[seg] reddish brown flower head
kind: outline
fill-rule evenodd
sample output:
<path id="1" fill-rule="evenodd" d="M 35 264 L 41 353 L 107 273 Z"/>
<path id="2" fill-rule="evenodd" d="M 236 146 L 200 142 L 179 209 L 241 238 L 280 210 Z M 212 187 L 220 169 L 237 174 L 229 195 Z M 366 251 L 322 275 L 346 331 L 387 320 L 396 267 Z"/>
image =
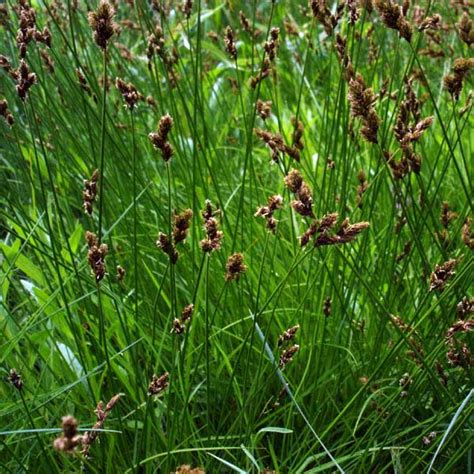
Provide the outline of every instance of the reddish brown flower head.
<path id="1" fill-rule="evenodd" d="M 111 38 L 118 30 L 118 25 L 113 20 L 115 13 L 115 11 L 107 0 L 101 0 L 97 9 L 97 10 L 89 12 L 88 16 L 88 20 L 93 32 L 93 36 L 95 41 L 100 48 L 106 49 Z"/>

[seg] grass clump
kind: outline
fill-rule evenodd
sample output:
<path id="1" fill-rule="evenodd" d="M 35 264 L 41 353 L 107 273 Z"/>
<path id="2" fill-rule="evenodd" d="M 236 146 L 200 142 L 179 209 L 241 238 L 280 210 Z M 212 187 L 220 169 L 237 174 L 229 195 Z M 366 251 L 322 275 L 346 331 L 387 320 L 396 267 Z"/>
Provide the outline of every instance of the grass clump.
<path id="1" fill-rule="evenodd" d="M 0 470 L 44 472 L 377 472 L 472 472 L 473 319 L 472 134 L 472 5 L 468 2 L 331 1 L 223 2 L 211 0 L 98 2 L 8 0 L 0 5 L 1 256 L 0 357 Z"/>

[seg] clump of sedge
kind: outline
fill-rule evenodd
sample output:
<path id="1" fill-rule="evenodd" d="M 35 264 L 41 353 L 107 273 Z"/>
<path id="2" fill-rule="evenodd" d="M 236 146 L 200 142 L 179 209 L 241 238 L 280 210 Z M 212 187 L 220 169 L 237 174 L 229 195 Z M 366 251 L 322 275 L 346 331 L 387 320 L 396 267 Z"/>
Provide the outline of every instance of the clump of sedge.
<path id="1" fill-rule="evenodd" d="M 83 200 L 83 206 L 84 210 L 88 215 L 92 215 L 93 211 L 93 204 L 97 196 L 97 185 L 99 180 L 100 174 L 98 169 L 96 169 L 89 180 L 83 180 L 84 185 L 83 194 L 82 192 Z"/>
<path id="2" fill-rule="evenodd" d="M 267 228 L 270 232 L 275 233 L 276 229 L 277 220 L 273 216 L 274 212 L 282 207 L 283 200 L 282 196 L 278 195 L 273 195 L 268 198 L 267 205 L 258 208 L 255 214 L 256 217 L 261 217 L 265 218 Z"/>
<path id="3" fill-rule="evenodd" d="M 242 253 L 234 253 L 228 257 L 226 265 L 226 271 L 225 280 L 227 281 L 238 280 L 242 274 L 246 272 L 247 266 L 243 263 L 244 257 Z"/>
<path id="4" fill-rule="evenodd" d="M 170 160 L 173 154 L 173 149 L 171 144 L 167 139 L 172 127 L 174 123 L 173 119 L 168 113 L 160 118 L 157 128 L 157 132 L 151 132 L 148 136 L 154 148 L 160 150 L 164 161 L 166 163 Z"/>
<path id="5" fill-rule="evenodd" d="M 105 277 L 106 273 L 106 269 L 105 258 L 108 253 L 108 246 L 102 242 L 100 245 L 97 237 L 93 232 L 86 231 L 85 238 L 88 245 L 88 262 L 92 272 L 95 277 L 96 282 L 98 283 Z"/>

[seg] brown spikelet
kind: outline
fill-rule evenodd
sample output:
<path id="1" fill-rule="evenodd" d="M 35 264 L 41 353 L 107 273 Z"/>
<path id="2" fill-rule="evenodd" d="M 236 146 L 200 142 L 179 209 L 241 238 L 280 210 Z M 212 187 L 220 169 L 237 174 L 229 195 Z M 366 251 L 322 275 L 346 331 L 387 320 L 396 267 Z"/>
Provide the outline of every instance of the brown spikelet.
<path id="1" fill-rule="evenodd" d="M 284 343 L 292 340 L 295 338 L 296 334 L 300 328 L 299 324 L 296 325 L 286 330 L 279 336 L 278 341 L 278 346 L 280 346 Z"/>
<path id="2" fill-rule="evenodd" d="M 235 60 L 237 59 L 237 49 L 236 47 L 234 34 L 232 28 L 228 25 L 225 30 L 224 40 L 225 48 L 230 57 Z"/>
<path id="3" fill-rule="evenodd" d="M 21 375 L 16 371 L 17 370 L 12 368 L 9 373 L 8 377 L 8 381 L 16 390 L 21 391 L 23 388 L 23 381 Z"/>
<path id="4" fill-rule="evenodd" d="M 91 431 L 86 431 L 82 439 L 82 453 L 87 459 L 89 456 L 89 452 L 92 444 L 98 439 L 100 432 L 103 428 L 107 418 L 110 414 L 112 410 L 118 402 L 121 396 L 122 395 L 118 394 L 111 398 L 105 407 L 102 401 L 99 402 L 95 411 L 96 415 L 96 421 Z"/>
<path id="5" fill-rule="evenodd" d="M 451 74 L 446 75 L 443 80 L 444 88 L 450 93 L 454 100 L 459 100 L 460 95 L 463 88 L 463 84 L 464 80 L 468 73 L 470 69 L 474 68 L 474 58 L 457 58 L 454 62 Z"/>
<path id="6" fill-rule="evenodd" d="M 21 59 L 18 69 L 12 72 L 12 77 L 17 81 L 16 90 L 18 95 L 22 101 L 25 101 L 28 95 L 29 89 L 36 83 L 37 77 L 35 73 L 30 72 L 29 67 L 25 60 Z"/>
<path id="7" fill-rule="evenodd" d="M 171 264 L 175 264 L 177 262 L 179 255 L 178 251 L 177 251 L 173 241 L 169 237 L 169 236 L 161 232 L 159 232 L 158 238 L 156 242 L 157 247 L 170 257 Z"/>
<path id="8" fill-rule="evenodd" d="M 8 103 L 6 99 L 2 99 L 1 101 L 0 99 L 0 115 L 3 116 L 9 126 L 12 126 L 14 123 L 14 118 L 11 112 L 8 107 Z"/>
<path id="9" fill-rule="evenodd" d="M 184 0 L 183 3 L 183 4 L 181 9 L 186 19 L 189 19 L 191 15 L 193 6 L 193 0 Z"/>
<path id="10" fill-rule="evenodd" d="M 96 282 L 98 283 L 105 277 L 106 273 L 106 267 L 105 258 L 108 253 L 108 245 L 99 242 L 97 236 L 93 233 L 89 231 L 86 231 L 85 238 L 88 245 L 88 262 L 92 272 L 95 277 Z"/>
<path id="11" fill-rule="evenodd" d="M 474 22 L 470 17 L 467 11 L 465 11 L 459 20 L 458 24 L 457 24 L 459 35 L 462 41 L 470 47 L 474 42 Z"/>
<path id="12" fill-rule="evenodd" d="M 75 451 L 78 446 L 82 444 L 83 440 L 83 436 L 78 435 L 78 425 L 77 421 L 74 417 L 69 415 L 62 418 L 62 428 L 63 432 L 59 437 L 55 439 L 53 443 L 53 447 L 56 451 L 60 451 L 66 453 L 71 454 Z"/>
<path id="13" fill-rule="evenodd" d="M 400 36 L 410 43 L 411 40 L 412 32 L 412 28 L 406 17 L 406 9 L 400 6 L 392 0 L 375 0 L 374 3 L 381 17 L 382 21 L 387 27 L 398 31 Z"/>
<path id="14" fill-rule="evenodd" d="M 359 74 L 349 80 L 349 88 L 348 99 L 351 106 L 351 116 L 361 119 L 363 125 L 361 129 L 361 133 L 365 140 L 372 143 L 378 143 L 377 134 L 380 123 L 380 120 L 375 110 L 374 106 L 376 102 L 376 97 L 371 88 L 366 87 L 365 83 L 361 75 Z"/>
<path id="15" fill-rule="evenodd" d="M 285 184 L 295 195 L 296 199 L 292 201 L 291 206 L 297 213 L 303 216 L 312 217 L 314 216 L 312 208 L 313 202 L 312 194 L 310 188 L 304 181 L 299 171 L 293 168 L 284 179 Z"/>
<path id="16" fill-rule="evenodd" d="M 243 263 L 244 257 L 242 253 L 234 253 L 228 257 L 226 265 L 226 271 L 225 280 L 227 281 L 238 280 L 242 274 L 246 272 L 247 266 Z"/>
<path id="17" fill-rule="evenodd" d="M 430 278 L 430 285 L 429 290 L 430 292 L 435 290 L 441 292 L 444 290 L 446 285 L 448 281 L 455 273 L 454 268 L 459 261 L 455 259 L 451 259 L 440 265 L 435 265 L 435 270 L 431 273 Z"/>
<path id="18" fill-rule="evenodd" d="M 263 101 L 259 99 L 258 98 L 256 106 L 258 115 L 264 120 L 266 120 L 271 114 L 271 110 L 272 102 L 270 101 Z"/>
<path id="19" fill-rule="evenodd" d="M 162 392 L 168 387 L 169 381 L 169 374 L 170 373 L 166 372 L 158 378 L 154 373 L 148 387 L 148 395 L 153 396 L 157 395 Z"/>
<path id="20" fill-rule="evenodd" d="M 167 163 L 171 158 L 173 154 L 173 149 L 171 144 L 167 139 L 170 132 L 174 124 L 173 118 L 168 114 L 166 114 L 160 118 L 157 128 L 157 132 L 151 132 L 148 136 L 154 148 L 160 150 L 164 162 Z"/>
<path id="21" fill-rule="evenodd" d="M 117 88 L 122 95 L 127 107 L 132 110 L 134 109 L 136 105 L 139 100 L 143 100 L 143 95 L 137 91 L 136 87 L 131 83 L 127 83 L 120 78 L 116 78 L 116 82 L 115 84 Z"/>
<path id="22" fill-rule="evenodd" d="M 83 180 L 84 186 L 82 195 L 83 199 L 83 206 L 84 210 L 88 215 L 92 215 L 93 211 L 93 204 L 97 196 L 97 186 L 99 179 L 100 175 L 98 169 L 96 169 L 89 180 Z"/>
<path id="23" fill-rule="evenodd" d="M 185 209 L 182 213 L 173 215 L 173 229 L 172 234 L 175 244 L 179 243 L 186 239 L 190 225 L 190 223 L 193 213 L 191 209 Z"/>
<path id="24" fill-rule="evenodd" d="M 279 363 L 280 368 L 284 368 L 288 363 L 292 361 L 296 353 L 300 350 L 300 346 L 298 344 L 294 344 L 289 348 L 283 351 L 280 356 Z"/>
<path id="25" fill-rule="evenodd" d="M 111 38 L 114 34 L 118 32 L 119 27 L 113 20 L 115 15 L 115 11 L 107 0 L 101 0 L 97 9 L 97 10 L 89 12 L 88 17 L 89 24 L 93 31 L 93 36 L 95 41 L 99 47 L 105 50 L 106 49 Z"/>
<path id="26" fill-rule="evenodd" d="M 474 250 L 474 240 L 473 219 L 471 218 L 467 218 L 464 223 L 462 229 L 461 233 L 463 242 L 470 250 Z"/>
<path id="27" fill-rule="evenodd" d="M 202 251 L 206 253 L 210 253 L 221 248 L 221 241 L 224 236 L 223 232 L 219 230 L 219 225 L 216 216 L 220 214 L 219 210 L 214 211 L 212 204 L 210 200 L 206 200 L 205 207 L 202 213 L 204 224 L 204 229 L 206 233 L 206 239 L 201 240 L 200 244 Z"/>
<path id="28" fill-rule="evenodd" d="M 275 233 L 277 221 L 274 217 L 274 212 L 282 207 L 283 199 L 280 195 L 273 195 L 268 198 L 267 205 L 258 208 L 255 214 L 256 217 L 262 217 L 266 219 L 267 229 L 273 233 Z"/>

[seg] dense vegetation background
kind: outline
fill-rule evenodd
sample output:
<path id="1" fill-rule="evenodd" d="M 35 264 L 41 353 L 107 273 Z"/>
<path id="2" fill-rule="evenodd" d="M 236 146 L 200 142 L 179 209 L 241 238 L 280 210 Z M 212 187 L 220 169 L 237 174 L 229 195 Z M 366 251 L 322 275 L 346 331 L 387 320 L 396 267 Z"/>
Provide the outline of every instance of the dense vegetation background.
<path id="1" fill-rule="evenodd" d="M 236 1 L 111 1 L 23 1 L 0 3 L 0 156 L 1 160 L 0 467 L 1 472 L 265 472 L 473 472 L 472 288 L 474 235 L 472 225 L 472 80 L 472 1 Z"/>

